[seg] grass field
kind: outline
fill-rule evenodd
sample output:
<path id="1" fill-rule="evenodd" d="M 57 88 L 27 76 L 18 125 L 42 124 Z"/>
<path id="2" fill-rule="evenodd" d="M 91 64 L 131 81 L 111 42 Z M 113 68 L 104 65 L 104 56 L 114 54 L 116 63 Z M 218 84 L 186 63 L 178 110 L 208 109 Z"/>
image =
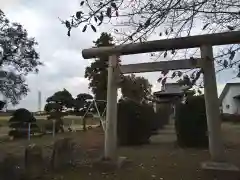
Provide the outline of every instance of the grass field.
<path id="1" fill-rule="evenodd" d="M 67 125 L 72 123 L 73 120 L 75 124 L 81 124 L 82 122 L 82 118 L 79 116 L 74 116 L 68 115 L 70 116 L 65 116 L 63 120 L 65 122 L 63 123 Z M 7 126 L 8 122 L 8 120 L 12 117 L 10 116 L 0 116 L 0 126 Z M 42 124 L 46 123 L 47 117 L 48 116 L 35 116 L 36 120 L 37 118 L 37 123 L 41 125 Z M 100 118 L 94 118 L 92 119 L 97 121 Z"/>
<path id="2" fill-rule="evenodd" d="M 82 128 L 82 117 L 78 116 L 65 116 L 63 119 L 64 125 L 66 128 L 70 126 L 73 127 L 73 126 L 77 129 Z M 10 118 L 10 116 L 0 116 L 0 138 L 6 139 L 6 137 L 10 129 L 8 127 L 8 121 Z M 47 120 L 47 116 L 35 116 L 35 117 L 37 120 L 37 124 L 40 129 L 44 129 L 46 124 L 51 123 L 51 121 Z M 99 119 L 98 117 L 94 117 L 92 118 L 86 118 L 86 123 L 90 125 L 99 124 Z"/>

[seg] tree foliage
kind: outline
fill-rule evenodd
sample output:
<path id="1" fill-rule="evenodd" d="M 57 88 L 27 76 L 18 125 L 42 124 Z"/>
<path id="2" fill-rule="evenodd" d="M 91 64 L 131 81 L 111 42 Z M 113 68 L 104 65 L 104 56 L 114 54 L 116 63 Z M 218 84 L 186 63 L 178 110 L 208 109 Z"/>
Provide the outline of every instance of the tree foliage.
<path id="1" fill-rule="evenodd" d="M 65 89 L 61 90 L 63 91 L 59 91 L 55 93 L 51 96 L 46 99 L 47 103 L 44 108 L 46 112 L 62 112 L 67 110 L 68 109 L 73 107 L 74 100 L 70 92 Z"/>
<path id="2" fill-rule="evenodd" d="M 107 73 L 108 61 L 108 56 L 104 56 L 106 57 L 101 57 L 92 62 L 90 66 L 86 67 L 85 74 L 85 78 L 88 78 L 89 82 L 90 80 L 89 87 L 92 91 L 95 97 L 95 99 L 102 100 L 106 100 L 107 96 L 107 77 L 108 71 Z M 100 37 L 93 43 L 95 43 L 95 47 L 110 46 L 114 45 L 113 44 L 113 38 L 110 34 L 106 33 L 102 33 Z"/>
<path id="3" fill-rule="evenodd" d="M 27 109 L 21 108 L 15 111 L 12 116 L 9 120 L 9 126 L 11 129 L 9 133 L 10 136 L 18 137 L 27 136 L 28 132 L 28 124 L 31 123 L 31 133 L 38 132 L 40 131 L 37 125 L 36 124 L 36 119 L 31 112 L 30 113 Z"/>
<path id="4" fill-rule="evenodd" d="M 142 104 L 136 102 L 129 99 L 125 99 L 127 100 L 123 100 L 119 101 L 118 106 L 117 128 L 118 140 L 119 145 L 139 145 L 149 143 L 149 139 L 151 135 L 153 121 L 155 117 L 153 109 L 153 107 L 151 112 L 151 108 Z"/>
<path id="5" fill-rule="evenodd" d="M 137 77 L 133 74 L 132 74 L 128 76 L 125 76 L 120 86 L 121 86 L 121 90 L 123 98 L 129 98 L 138 102 L 140 102 L 146 97 L 150 96 L 151 94 L 151 90 L 152 86 L 149 82 L 148 80 L 143 77 Z"/>
<path id="6" fill-rule="evenodd" d="M 26 75 L 32 72 L 38 72 L 38 66 L 43 64 L 39 60 L 39 54 L 36 52 L 35 47 L 37 43 L 34 38 L 29 37 L 27 32 L 21 24 L 16 23 L 12 23 L 5 17 L 4 13 L 0 10 L 0 47 L 1 51 L 0 58 L 0 68 L 2 68 L 1 77 L 5 77 L 6 79 L 0 81 L 0 91 L 6 98 L 10 100 L 13 105 L 17 104 L 22 97 L 26 95 L 29 90 L 27 84 L 25 80 Z"/>
<path id="7" fill-rule="evenodd" d="M 74 107 L 76 115 L 80 115 L 81 116 L 85 114 L 90 104 L 90 102 L 86 100 L 90 100 L 93 99 L 93 96 L 89 94 L 85 93 L 81 93 L 79 94 L 78 94 L 75 100 Z"/>
<path id="8" fill-rule="evenodd" d="M 63 122 L 62 117 L 67 114 L 69 109 L 74 107 L 74 100 L 70 92 L 65 89 L 64 89 L 61 91 L 55 92 L 53 95 L 47 98 L 47 103 L 44 108 L 47 113 L 49 114 L 48 119 L 51 120 L 56 120 L 56 126 L 55 130 L 57 133 L 60 129 L 63 133 L 64 131 L 63 126 Z M 48 130 L 52 130 L 52 123 L 48 124 L 47 124 L 45 128 Z"/>
<path id="9" fill-rule="evenodd" d="M 85 77 L 89 79 L 90 81 L 89 87 L 90 87 L 97 100 L 107 100 L 107 80 L 108 74 L 107 70 L 108 64 L 108 56 L 104 57 L 101 57 L 92 62 L 90 66 L 86 68 L 85 73 Z M 122 91 L 123 97 L 127 97 L 135 100 L 139 102 L 145 97 L 150 95 L 151 93 L 151 85 L 148 81 L 148 80 L 142 77 L 136 77 L 136 76 L 132 74 L 128 76 L 122 76 L 122 80 L 119 85 Z M 111 35 L 106 33 L 102 33 L 95 43 L 96 48 L 97 47 L 106 46 L 110 46 L 114 45 L 112 41 L 113 41 L 113 39 Z M 105 103 L 98 103 L 99 107 L 101 113 L 105 107 Z M 119 65 L 121 63 L 120 59 L 119 61 Z"/>
<path id="10" fill-rule="evenodd" d="M 86 0 L 82 0 L 80 4 L 80 9 L 78 12 L 74 13 L 70 20 L 62 21 L 66 26 L 70 35 L 71 28 L 83 27 L 83 33 L 89 30 L 98 31 L 98 26 L 102 26 L 106 23 L 111 23 L 115 28 L 115 33 L 121 43 L 128 42 L 143 42 L 149 39 L 153 35 L 166 38 L 172 38 L 192 35 L 197 33 L 199 34 L 214 33 L 237 30 L 240 30 L 240 4 L 239 0 L 187 0 L 131 0 L 133 1 L 125 0 L 101 0 L 103 1 L 94 0 L 90 1 Z M 240 45 L 230 45 L 218 49 L 218 53 L 215 54 L 215 58 L 217 67 L 217 72 L 230 68 L 240 69 L 239 63 L 239 59 L 236 58 L 236 52 L 240 50 Z M 168 52 L 154 53 L 150 54 L 158 59 L 161 55 L 165 58 L 169 57 L 174 58 L 177 54 L 185 58 L 193 57 L 198 51 L 191 51 L 187 50 L 183 53 L 174 49 Z M 201 70 L 192 70 L 190 77 L 194 77 L 192 83 L 195 83 L 200 78 L 199 74 L 203 74 Z M 164 84 L 166 82 L 166 78 L 162 78 Z M 240 77 L 239 70 L 236 77 Z"/>
<path id="11" fill-rule="evenodd" d="M 203 95 L 199 96 L 188 96 L 185 104 L 178 103 L 176 110 L 176 116 L 175 125 L 177 136 L 177 141 L 180 147 L 204 147 L 208 146 L 207 122 L 207 120 L 205 106 L 205 102 L 204 97 Z"/>

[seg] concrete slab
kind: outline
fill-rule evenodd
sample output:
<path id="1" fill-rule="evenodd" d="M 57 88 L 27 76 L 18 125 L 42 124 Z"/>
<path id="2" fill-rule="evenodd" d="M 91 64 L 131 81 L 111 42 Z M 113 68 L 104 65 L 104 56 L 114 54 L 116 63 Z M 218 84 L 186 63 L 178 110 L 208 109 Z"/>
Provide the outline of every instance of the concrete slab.
<path id="1" fill-rule="evenodd" d="M 237 171 L 238 173 L 239 169 L 237 166 L 236 166 L 230 163 L 226 162 L 219 162 L 207 161 L 209 162 L 205 162 L 201 163 L 201 168 L 204 170 L 209 170 L 224 171 Z"/>

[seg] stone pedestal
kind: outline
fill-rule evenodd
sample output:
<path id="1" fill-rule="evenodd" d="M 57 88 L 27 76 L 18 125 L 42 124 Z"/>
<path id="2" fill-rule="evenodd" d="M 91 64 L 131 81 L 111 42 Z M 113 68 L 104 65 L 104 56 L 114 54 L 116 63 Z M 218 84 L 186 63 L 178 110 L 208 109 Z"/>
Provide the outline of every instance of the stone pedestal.
<path id="1" fill-rule="evenodd" d="M 210 162 L 204 162 L 201 164 L 201 168 L 204 170 L 204 174 L 206 177 L 207 178 L 211 177 L 212 179 L 223 180 L 238 180 L 240 179 L 239 168 L 235 166 L 232 164 L 225 162 L 214 162 L 208 161 Z"/>
<path id="2" fill-rule="evenodd" d="M 33 179 L 40 178 L 43 174 L 44 170 L 44 166 L 42 152 L 42 148 L 38 146 L 34 145 L 30 145 L 26 148 L 25 153 L 25 178 L 28 179 Z"/>
<path id="3" fill-rule="evenodd" d="M 70 138 L 65 138 L 63 139 L 58 140 L 54 143 L 54 147 L 51 161 L 52 169 L 57 170 L 61 169 L 62 168 L 66 167 L 66 166 L 71 164 L 73 159 L 72 160 L 73 152 L 73 144 Z"/>
<path id="4" fill-rule="evenodd" d="M 1 176 L 0 179 L 7 180 L 20 180 L 22 178 L 23 172 L 23 171 L 18 164 L 18 160 L 15 158 L 13 154 L 7 154 L 3 161 L 2 165 L 1 170 L 2 171 L 0 175 Z"/>

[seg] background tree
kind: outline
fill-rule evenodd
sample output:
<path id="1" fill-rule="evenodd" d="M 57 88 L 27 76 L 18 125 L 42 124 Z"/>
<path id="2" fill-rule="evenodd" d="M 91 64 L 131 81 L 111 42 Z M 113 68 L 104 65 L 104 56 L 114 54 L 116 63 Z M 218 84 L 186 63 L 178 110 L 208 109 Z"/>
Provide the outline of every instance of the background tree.
<path id="1" fill-rule="evenodd" d="M 115 28 L 115 34 L 119 36 L 118 40 L 123 43 L 128 41 L 133 42 L 137 41 L 142 42 L 146 40 L 153 35 L 162 36 L 165 38 L 172 38 L 192 35 L 193 34 L 199 34 L 223 32 L 228 31 L 239 30 L 240 26 L 240 2 L 237 0 L 197 0 L 188 0 L 190 1 L 182 0 L 131 0 L 133 1 L 123 0 L 119 1 L 115 0 L 101 0 L 103 1 L 94 0 L 90 1 L 86 0 L 82 0 L 80 4 L 82 9 L 74 14 L 69 21 L 63 21 L 68 30 L 68 36 L 70 33 L 71 29 L 79 26 L 83 27 L 83 32 L 90 29 L 96 32 L 97 30 L 97 26 L 100 26 L 110 22 Z M 240 50 L 240 45 L 231 45 L 227 46 L 219 47 L 215 56 L 217 68 L 217 73 L 225 69 L 233 68 L 237 73 L 237 77 L 240 77 L 239 68 L 240 70 L 239 59 L 235 57 L 236 52 Z M 157 59 L 162 56 L 166 59 L 167 55 L 171 59 L 176 56 L 186 58 L 192 57 L 198 53 L 200 49 L 188 50 L 174 50 L 169 52 L 153 53 L 150 55 Z M 187 71 L 191 81 L 191 85 L 196 84 L 197 79 L 201 78 L 202 71 L 198 69 L 191 71 Z M 165 83 L 166 81 L 166 77 L 170 77 L 168 72 L 163 72 L 160 82 Z M 182 76 L 182 74 L 176 73 L 171 76 L 173 77 Z M 200 81 L 199 85 L 203 85 L 201 81 Z"/>
<path id="2" fill-rule="evenodd" d="M 86 67 L 85 74 L 85 78 L 89 78 L 87 79 L 90 80 L 89 87 L 92 91 L 95 97 L 95 99 L 102 100 L 106 100 L 107 94 L 107 74 L 108 60 L 108 56 L 104 57 L 101 57 L 97 59 L 93 62 L 91 64 L 89 67 Z M 113 42 L 113 38 L 110 34 L 106 33 L 102 33 L 100 37 L 93 43 L 95 43 L 95 47 L 107 46 L 111 46 L 113 45 L 112 40 Z"/>
<path id="3" fill-rule="evenodd" d="M 28 134 L 28 124 L 31 123 L 31 133 L 40 132 L 40 131 L 36 123 L 36 119 L 31 112 L 30 113 L 27 109 L 21 108 L 15 111 L 12 116 L 9 120 L 9 126 L 11 129 L 9 132 L 9 136 L 18 137 L 27 136 Z"/>
<path id="4" fill-rule="evenodd" d="M 0 10 L 0 54 L 0 64 L 1 72 L 0 74 L 1 78 L 5 77 L 6 79 L 0 81 L 0 91 L 13 105 L 17 104 L 22 97 L 26 95 L 29 90 L 27 84 L 25 80 L 26 75 L 32 72 L 38 72 L 38 66 L 43 64 L 39 60 L 39 54 L 36 52 L 35 47 L 37 43 L 34 38 L 29 37 L 27 31 L 23 28 L 21 24 L 16 23 L 12 23 L 5 17 L 4 13 Z"/>
<path id="5" fill-rule="evenodd" d="M 120 86 L 121 86 L 121 90 L 123 98 L 127 97 L 138 102 L 141 102 L 145 97 L 149 97 L 151 94 L 151 90 L 152 86 L 149 82 L 148 80 L 143 77 L 137 77 L 133 74 L 132 74 L 128 76 L 124 76 L 124 78 Z"/>
<path id="6" fill-rule="evenodd" d="M 87 110 L 89 107 L 91 102 L 87 101 L 88 100 L 94 99 L 93 98 L 93 96 L 89 94 L 83 93 L 79 93 L 81 94 L 78 94 L 75 100 L 75 106 L 74 104 L 75 114 L 78 116 L 84 116 L 87 111 Z M 86 131 L 86 119 L 85 116 L 82 120 L 83 130 Z"/>
<path id="7" fill-rule="evenodd" d="M 107 100 L 107 78 L 108 70 L 107 72 L 108 62 L 108 56 L 104 56 L 99 58 L 98 58 L 93 62 L 92 62 L 90 66 L 86 67 L 85 72 L 85 78 L 86 78 L 90 81 L 89 86 L 90 90 L 91 89 L 95 99 L 100 100 Z M 109 46 L 113 46 L 113 38 L 111 35 L 111 34 L 106 33 L 102 33 L 100 37 L 94 42 L 95 46 L 96 47 Z M 98 107 L 100 112 L 103 112 L 106 105 L 106 103 L 98 103 Z"/>
<path id="8" fill-rule="evenodd" d="M 61 90 L 63 91 L 59 91 L 55 93 L 51 96 L 46 99 L 47 103 L 44 108 L 47 113 L 49 114 L 48 119 L 55 119 L 56 121 L 56 132 L 58 132 L 59 128 L 62 132 L 63 130 L 63 124 L 62 117 L 66 114 L 67 114 L 68 109 L 73 108 L 74 106 L 74 100 L 71 94 L 65 89 Z M 46 128 L 52 130 L 51 124 L 49 124 L 49 127 Z"/>

